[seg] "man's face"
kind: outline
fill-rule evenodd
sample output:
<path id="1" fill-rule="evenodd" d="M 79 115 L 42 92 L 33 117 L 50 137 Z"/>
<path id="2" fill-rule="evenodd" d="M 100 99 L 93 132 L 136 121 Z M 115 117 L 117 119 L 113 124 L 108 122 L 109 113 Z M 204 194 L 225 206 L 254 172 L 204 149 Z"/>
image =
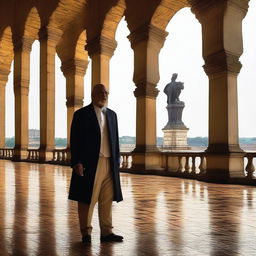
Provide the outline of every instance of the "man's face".
<path id="1" fill-rule="evenodd" d="M 107 104 L 108 96 L 109 92 L 107 90 L 104 85 L 95 85 L 95 86 L 92 93 L 92 98 L 93 104 L 101 108 L 105 106 Z"/>

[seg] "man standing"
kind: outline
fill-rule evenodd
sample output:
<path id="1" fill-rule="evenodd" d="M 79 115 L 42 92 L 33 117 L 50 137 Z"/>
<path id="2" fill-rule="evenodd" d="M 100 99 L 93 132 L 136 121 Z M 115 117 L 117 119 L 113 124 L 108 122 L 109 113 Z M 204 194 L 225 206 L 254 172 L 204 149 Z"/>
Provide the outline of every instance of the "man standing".
<path id="1" fill-rule="evenodd" d="M 91 223 L 94 206 L 98 202 L 99 221 L 101 233 L 100 240 L 104 242 L 114 241 L 119 242 L 123 240 L 122 236 L 117 235 L 112 232 L 112 202 L 115 201 L 119 202 L 123 199 L 121 190 L 119 170 L 119 139 L 116 113 L 106 107 L 108 96 L 108 92 L 103 84 L 96 84 L 92 91 L 92 103 L 89 105 L 80 109 L 74 113 L 71 129 L 70 143 L 72 174 L 69 195 L 69 199 L 78 201 L 78 214 L 83 243 L 91 243 L 91 234 L 92 228 Z"/>

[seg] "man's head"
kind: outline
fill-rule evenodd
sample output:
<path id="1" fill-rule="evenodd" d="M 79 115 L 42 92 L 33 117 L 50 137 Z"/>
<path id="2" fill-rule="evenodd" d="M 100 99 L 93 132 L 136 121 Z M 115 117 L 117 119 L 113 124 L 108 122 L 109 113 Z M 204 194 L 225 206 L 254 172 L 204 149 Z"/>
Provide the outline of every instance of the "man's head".
<path id="1" fill-rule="evenodd" d="M 93 104 L 101 108 L 105 106 L 107 104 L 108 96 L 109 93 L 105 86 L 102 84 L 98 84 L 93 87 L 93 88 L 91 96 L 92 96 L 92 100 Z"/>

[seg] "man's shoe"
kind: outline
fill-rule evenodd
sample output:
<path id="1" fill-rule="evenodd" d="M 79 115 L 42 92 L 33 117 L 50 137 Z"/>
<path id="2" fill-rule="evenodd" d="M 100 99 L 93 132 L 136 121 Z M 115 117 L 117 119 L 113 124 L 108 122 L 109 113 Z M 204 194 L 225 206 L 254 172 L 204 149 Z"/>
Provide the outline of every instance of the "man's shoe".
<path id="1" fill-rule="evenodd" d="M 113 233 L 110 234 L 105 236 L 101 236 L 100 239 L 101 242 L 121 242 L 123 241 L 123 237 L 115 234 Z"/>
<path id="2" fill-rule="evenodd" d="M 82 237 L 82 243 L 86 243 L 84 244 L 88 243 L 91 243 L 91 235 L 86 235 Z"/>

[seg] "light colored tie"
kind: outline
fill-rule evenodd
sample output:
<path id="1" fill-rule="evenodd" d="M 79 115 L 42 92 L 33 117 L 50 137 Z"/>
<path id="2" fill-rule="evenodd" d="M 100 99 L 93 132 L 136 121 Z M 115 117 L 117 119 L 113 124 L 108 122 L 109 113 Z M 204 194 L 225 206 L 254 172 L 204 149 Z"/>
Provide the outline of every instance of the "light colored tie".
<path id="1" fill-rule="evenodd" d="M 100 123 L 100 127 L 102 132 L 103 132 L 104 124 L 104 116 L 102 115 L 104 115 L 102 111 L 100 111 L 100 119 L 99 117 Z"/>

